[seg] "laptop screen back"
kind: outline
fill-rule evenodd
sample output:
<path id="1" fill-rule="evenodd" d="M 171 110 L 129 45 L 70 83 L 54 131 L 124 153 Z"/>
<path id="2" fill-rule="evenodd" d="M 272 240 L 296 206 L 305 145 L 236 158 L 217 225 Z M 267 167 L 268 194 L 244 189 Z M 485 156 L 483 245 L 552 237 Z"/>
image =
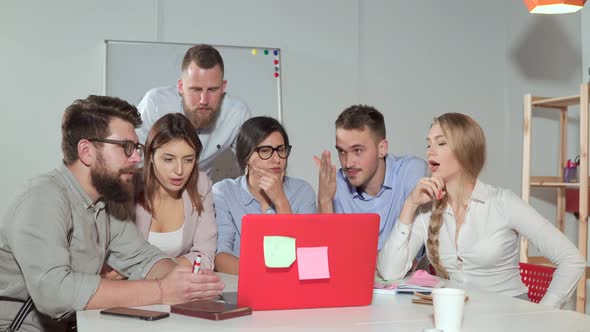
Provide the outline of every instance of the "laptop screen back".
<path id="1" fill-rule="evenodd" d="M 242 226 L 240 260 L 238 284 L 238 306 L 248 306 L 255 310 L 262 310 L 354 306 L 370 305 L 372 298 L 372 291 L 375 273 L 379 224 L 379 214 L 292 214 L 288 215 L 262 214 L 244 216 Z"/>

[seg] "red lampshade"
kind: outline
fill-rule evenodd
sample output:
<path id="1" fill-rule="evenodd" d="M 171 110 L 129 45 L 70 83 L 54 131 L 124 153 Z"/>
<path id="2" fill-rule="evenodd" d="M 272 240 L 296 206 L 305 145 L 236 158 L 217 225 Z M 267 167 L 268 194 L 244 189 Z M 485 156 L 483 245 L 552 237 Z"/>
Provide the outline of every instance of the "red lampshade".
<path id="1" fill-rule="evenodd" d="M 581 9 L 585 5 L 586 0 L 523 0 L 531 13 L 544 14 L 553 14 L 568 13 L 575 12 Z"/>

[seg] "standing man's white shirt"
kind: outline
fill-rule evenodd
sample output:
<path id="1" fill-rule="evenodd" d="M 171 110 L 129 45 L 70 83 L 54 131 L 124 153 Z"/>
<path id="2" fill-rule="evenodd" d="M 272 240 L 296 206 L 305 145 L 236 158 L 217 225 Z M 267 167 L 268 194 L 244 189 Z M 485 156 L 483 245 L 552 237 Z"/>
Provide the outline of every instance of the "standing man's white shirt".
<path id="1" fill-rule="evenodd" d="M 197 130 L 198 135 L 203 147 L 199 157 L 199 169 L 203 170 L 207 175 L 211 176 L 214 160 L 226 150 L 231 148 L 235 156 L 235 142 L 239 128 L 245 120 L 251 117 L 251 113 L 247 105 L 241 100 L 231 96 L 225 93 L 218 116 L 216 120 L 210 128 Z M 171 113 L 184 113 L 182 105 L 182 99 L 178 92 L 177 86 L 171 86 L 151 89 L 146 94 L 139 104 L 138 107 L 143 123 L 141 127 L 136 130 L 140 142 L 145 143 L 150 129 L 157 120 L 166 114 Z"/>

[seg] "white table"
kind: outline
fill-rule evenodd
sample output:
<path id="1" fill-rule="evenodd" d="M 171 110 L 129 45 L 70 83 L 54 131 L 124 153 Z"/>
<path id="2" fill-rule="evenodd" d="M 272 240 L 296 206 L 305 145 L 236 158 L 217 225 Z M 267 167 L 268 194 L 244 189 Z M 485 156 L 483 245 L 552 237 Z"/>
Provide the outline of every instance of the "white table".
<path id="1" fill-rule="evenodd" d="M 213 321 L 173 314 L 168 318 L 151 322 L 134 319 L 100 315 L 98 310 L 81 311 L 77 313 L 78 331 L 82 332 L 103 331 L 123 331 L 127 332 L 140 331 L 253 331 L 257 330 L 298 331 L 304 329 L 308 331 L 331 329 L 335 331 L 347 330 L 362 331 L 421 331 L 425 328 L 433 327 L 433 306 L 411 304 L 412 295 L 407 294 L 393 295 L 377 295 L 373 296 L 373 304 L 369 306 L 357 307 L 264 311 L 255 311 L 252 315 L 223 321 Z M 477 331 L 590 331 L 590 316 L 570 311 L 563 311 L 497 294 L 492 294 L 474 290 L 468 290 L 470 300 L 465 304 L 463 332 Z M 220 274 L 226 285 L 226 291 L 235 291 L 237 287 L 237 277 Z M 164 305 L 145 307 L 154 310 L 169 311 L 171 307 Z"/>

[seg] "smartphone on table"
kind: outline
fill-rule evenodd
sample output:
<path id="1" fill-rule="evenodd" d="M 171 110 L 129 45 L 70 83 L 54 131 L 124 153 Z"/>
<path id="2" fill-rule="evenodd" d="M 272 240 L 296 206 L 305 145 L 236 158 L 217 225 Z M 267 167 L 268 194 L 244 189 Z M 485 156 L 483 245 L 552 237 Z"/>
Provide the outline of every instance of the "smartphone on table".
<path id="1" fill-rule="evenodd" d="M 122 307 L 113 308 L 107 309 L 100 311 L 101 314 L 119 316 L 137 318 L 149 321 L 153 321 L 169 317 L 169 312 L 164 312 L 132 308 Z"/>

